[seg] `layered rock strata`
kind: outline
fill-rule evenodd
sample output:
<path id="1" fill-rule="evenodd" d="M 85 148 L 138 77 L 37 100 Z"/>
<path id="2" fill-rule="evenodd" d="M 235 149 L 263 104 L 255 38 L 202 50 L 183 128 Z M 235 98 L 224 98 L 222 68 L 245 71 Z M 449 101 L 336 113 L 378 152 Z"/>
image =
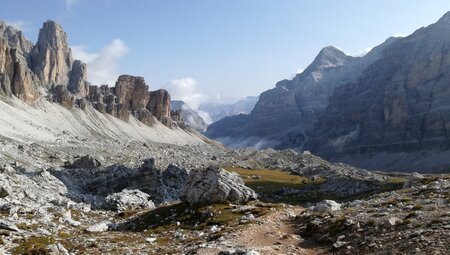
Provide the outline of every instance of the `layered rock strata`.
<path id="1" fill-rule="evenodd" d="M 84 109 L 90 105 L 100 112 L 109 114 L 127 122 L 133 116 L 144 124 L 151 126 L 155 124 L 155 119 L 168 126 L 172 126 L 170 103 L 170 94 L 164 90 L 159 90 L 151 92 L 142 77 L 123 75 L 119 77 L 114 88 L 106 85 L 97 86 L 90 84 L 87 80 L 87 65 L 79 60 L 73 60 L 71 50 L 68 44 L 67 36 L 60 25 L 52 21 L 46 21 L 40 30 L 36 45 L 34 45 L 23 36 L 21 32 L 0 21 L 0 95 L 9 96 L 14 96 L 29 104 L 33 104 L 47 94 L 48 100 L 58 103 L 69 109 L 76 107 Z"/>

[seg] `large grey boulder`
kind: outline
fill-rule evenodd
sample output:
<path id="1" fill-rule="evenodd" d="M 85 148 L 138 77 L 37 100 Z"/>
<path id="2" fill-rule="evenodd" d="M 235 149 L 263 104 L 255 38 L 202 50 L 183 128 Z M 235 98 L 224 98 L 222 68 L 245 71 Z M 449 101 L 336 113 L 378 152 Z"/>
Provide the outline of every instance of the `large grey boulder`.
<path id="1" fill-rule="evenodd" d="M 123 211 L 129 210 L 144 209 L 155 209 L 155 204 L 150 199 L 149 195 L 139 190 L 131 190 L 125 189 L 120 192 L 111 194 L 105 198 L 106 202 L 109 208 L 116 210 Z"/>
<path id="2" fill-rule="evenodd" d="M 341 204 L 338 203 L 332 200 L 323 200 L 323 201 L 319 203 L 315 206 L 313 208 L 314 211 L 321 212 L 332 212 L 339 211 L 341 208 Z"/>
<path id="3" fill-rule="evenodd" d="M 257 198 L 256 193 L 245 185 L 241 178 L 235 173 L 231 173 L 221 168 L 215 167 L 210 167 L 203 170 L 192 172 L 186 185 L 181 192 L 181 200 L 193 204 L 205 203 L 224 202 L 244 203 Z"/>

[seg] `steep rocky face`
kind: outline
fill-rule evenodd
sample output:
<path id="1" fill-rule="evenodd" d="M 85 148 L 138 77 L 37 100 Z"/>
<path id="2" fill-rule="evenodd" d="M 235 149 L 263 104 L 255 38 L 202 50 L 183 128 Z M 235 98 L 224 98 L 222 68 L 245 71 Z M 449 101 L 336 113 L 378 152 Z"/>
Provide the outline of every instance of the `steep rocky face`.
<path id="1" fill-rule="evenodd" d="M 122 120 L 127 121 L 129 120 L 129 112 L 127 108 L 122 104 L 120 102 L 117 96 L 115 95 L 114 88 L 111 88 L 106 85 L 97 86 L 91 85 L 89 88 L 89 93 L 86 98 L 92 105 L 96 110 L 102 113 L 107 113 Z"/>
<path id="2" fill-rule="evenodd" d="M 31 51 L 33 47 L 33 46 L 32 42 L 26 39 L 21 31 L 19 31 L 12 27 L 7 25 L 4 21 L 0 21 L 0 37 L 6 40 L 9 46 L 9 47 L 19 49 L 24 55 L 28 55 Z"/>
<path id="3" fill-rule="evenodd" d="M 147 104 L 149 100 L 149 86 L 145 84 L 144 77 L 138 77 L 127 75 L 121 75 L 116 83 L 115 88 L 115 92 L 118 98 L 119 102 L 123 104 L 132 111 L 143 108 L 146 108 Z"/>
<path id="4" fill-rule="evenodd" d="M 10 49 L 7 42 L 3 39 L 0 39 L 0 92 L 1 94 L 9 96 L 12 94 L 11 87 L 11 80 L 13 79 L 14 75 L 14 64 L 11 55 Z"/>
<path id="5" fill-rule="evenodd" d="M 330 103 L 322 116 L 313 129 L 312 136 L 306 148 L 329 159 L 343 161 L 370 168 L 384 168 L 388 167 L 401 168 L 415 167 L 412 162 L 423 160 L 431 154 L 449 149 L 449 140 L 448 131 L 450 127 L 450 35 L 450 12 L 436 23 L 425 28 L 421 28 L 411 35 L 405 38 L 398 39 L 382 52 L 382 57 L 367 68 L 359 79 L 338 88 L 330 99 Z M 386 153 L 403 153 L 403 157 L 397 157 L 403 163 L 392 166 L 395 162 L 384 160 L 377 162 L 366 160 L 381 152 Z M 443 167 L 443 161 L 429 164 L 430 168 Z M 419 155 L 413 154 L 421 151 L 425 152 Z"/>
<path id="6" fill-rule="evenodd" d="M 93 103 L 94 108 L 103 113 L 107 113 L 128 122 L 130 113 L 131 114 L 140 121 L 149 126 L 155 124 L 154 117 L 167 126 L 171 126 L 170 109 L 170 96 L 167 91 L 161 90 L 149 92 L 149 87 L 145 82 L 144 78 L 127 75 L 123 75 L 118 78 L 115 88 L 110 88 L 106 85 L 89 87 L 89 93 L 86 98 Z"/>
<path id="7" fill-rule="evenodd" d="M 67 42 L 67 37 L 61 26 L 53 21 L 47 21 L 40 30 L 37 43 L 33 46 L 20 32 L 0 21 L 0 95 L 15 96 L 29 104 L 33 103 L 42 97 L 41 91 L 47 94 L 46 98 L 50 101 L 58 103 L 69 109 L 78 107 L 84 110 L 91 105 L 95 109 L 102 113 L 106 113 L 128 122 L 131 115 L 150 127 L 155 124 L 155 117 L 168 127 L 172 125 L 170 114 L 170 95 L 164 89 L 149 93 L 149 87 L 145 82 L 143 77 L 123 75 L 118 78 L 115 87 L 110 88 L 106 85 L 94 86 L 87 82 L 87 65 L 79 60 L 73 61 L 71 52 Z"/>
<path id="8" fill-rule="evenodd" d="M 81 97 L 85 97 L 87 96 L 89 91 L 88 90 L 89 84 L 87 81 L 87 65 L 79 60 L 75 60 L 73 63 L 72 69 L 70 73 L 69 80 L 68 90 L 72 93 L 77 95 Z"/>
<path id="9" fill-rule="evenodd" d="M 164 124 L 169 125 L 171 121 L 170 116 L 170 96 L 168 92 L 166 90 L 160 89 L 161 90 L 151 91 L 150 93 L 150 97 L 149 101 L 147 105 L 147 109 L 160 121 Z"/>
<path id="10" fill-rule="evenodd" d="M 35 83 L 35 76 L 28 67 L 27 64 L 26 59 L 18 49 L 12 49 L 11 54 L 12 58 L 14 62 L 14 77 L 12 81 L 11 88 L 13 94 L 20 99 L 21 99 L 27 103 L 32 103 L 36 101 L 40 97 L 40 93 Z"/>
<path id="11" fill-rule="evenodd" d="M 38 40 L 32 51 L 31 60 L 31 65 L 32 69 L 36 74 L 44 87 L 49 88 L 54 85 L 67 85 L 69 82 L 69 73 L 72 68 L 72 63 L 73 61 L 71 51 L 68 45 L 66 33 L 62 29 L 60 25 L 53 21 L 46 21 L 39 32 Z"/>
<path id="12" fill-rule="evenodd" d="M 356 79 L 364 68 L 379 58 L 381 51 L 395 39 L 390 39 L 373 50 L 366 56 L 359 58 L 348 56 L 338 49 L 331 46 L 323 48 L 318 55 L 305 71 L 297 75 L 291 80 L 283 80 L 277 83 L 275 88 L 262 93 L 252 112 L 248 115 L 241 115 L 224 118 L 209 126 L 205 134 L 226 144 L 235 147 L 243 147 L 248 146 L 260 148 L 270 147 L 279 148 L 284 148 L 288 147 L 301 149 L 308 136 L 308 132 L 328 104 L 328 99 L 336 87 Z"/>
<path id="13" fill-rule="evenodd" d="M 36 77 L 34 75 L 28 67 L 27 60 L 33 44 L 30 41 L 26 40 L 22 33 L 0 21 L 0 94 L 9 96 L 14 95 L 29 103 L 33 103 L 39 96 L 39 92 L 35 84 Z"/>

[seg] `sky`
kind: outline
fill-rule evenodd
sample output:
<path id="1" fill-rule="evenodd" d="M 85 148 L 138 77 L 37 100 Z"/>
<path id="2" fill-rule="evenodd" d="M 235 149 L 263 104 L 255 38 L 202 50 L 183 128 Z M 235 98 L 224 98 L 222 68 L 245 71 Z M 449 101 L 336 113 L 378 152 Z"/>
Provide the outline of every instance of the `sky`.
<path id="1" fill-rule="evenodd" d="M 348 54 L 359 55 L 393 35 L 407 35 L 419 28 L 435 22 L 450 9 L 450 0 L 425 1 L 421 0 L 366 0 L 362 1 L 346 0 L 333 1 L 327 0 L 166 0 L 0 0 L 0 19 L 22 30 L 28 39 L 35 42 L 40 28 L 45 20 L 50 19 L 59 22 L 67 34 L 74 57 L 88 63 L 88 78 L 93 84 L 108 83 L 113 86 L 119 74 L 130 74 L 144 77 L 151 90 L 167 88 L 174 99 L 187 100 L 195 109 L 201 102 L 231 102 L 244 97 L 257 95 L 266 90 L 274 87 L 277 81 L 290 78 L 310 64 L 321 48 L 330 45 L 336 46 Z"/>

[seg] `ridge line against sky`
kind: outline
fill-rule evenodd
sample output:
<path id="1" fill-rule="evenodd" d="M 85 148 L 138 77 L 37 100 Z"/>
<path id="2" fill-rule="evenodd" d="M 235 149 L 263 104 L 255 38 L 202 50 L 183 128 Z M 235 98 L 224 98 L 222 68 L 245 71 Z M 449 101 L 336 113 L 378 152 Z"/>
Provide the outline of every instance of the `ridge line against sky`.
<path id="1" fill-rule="evenodd" d="M 94 83 L 106 83 L 113 84 L 119 74 L 143 75 L 151 89 L 166 88 L 178 99 L 190 100 L 194 108 L 204 101 L 231 102 L 247 96 L 257 95 L 274 86 L 277 81 L 288 78 L 307 67 L 323 46 L 333 45 L 352 55 L 363 55 L 372 47 L 379 44 L 392 35 L 407 35 L 419 28 L 435 22 L 450 9 L 450 1 L 437 0 L 433 1 L 406 0 L 390 1 L 385 0 L 357 2 L 349 0 L 336 1 L 256 0 L 219 0 L 215 1 L 201 0 L 130 1 L 116 0 L 58 0 L 32 1 L 22 0 L 1 0 L 0 19 L 24 31 L 26 37 L 35 43 L 39 29 L 45 20 L 52 19 L 60 23 L 67 34 L 74 56 L 88 63 L 88 77 Z"/>

